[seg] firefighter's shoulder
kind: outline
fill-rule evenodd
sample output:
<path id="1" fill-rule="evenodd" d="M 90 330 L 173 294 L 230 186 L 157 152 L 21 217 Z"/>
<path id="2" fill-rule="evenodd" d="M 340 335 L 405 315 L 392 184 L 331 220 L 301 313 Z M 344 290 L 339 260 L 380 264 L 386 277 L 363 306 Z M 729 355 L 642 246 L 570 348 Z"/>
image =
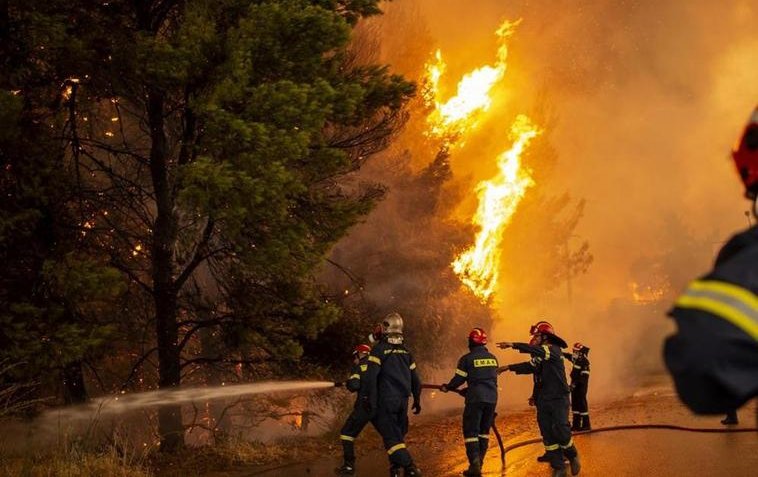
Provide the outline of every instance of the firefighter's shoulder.
<path id="1" fill-rule="evenodd" d="M 739 254 L 748 248 L 758 246 L 758 226 L 754 226 L 746 230 L 738 233 L 731 237 L 723 246 L 718 253 L 715 263 L 716 266 L 726 263 Z"/>

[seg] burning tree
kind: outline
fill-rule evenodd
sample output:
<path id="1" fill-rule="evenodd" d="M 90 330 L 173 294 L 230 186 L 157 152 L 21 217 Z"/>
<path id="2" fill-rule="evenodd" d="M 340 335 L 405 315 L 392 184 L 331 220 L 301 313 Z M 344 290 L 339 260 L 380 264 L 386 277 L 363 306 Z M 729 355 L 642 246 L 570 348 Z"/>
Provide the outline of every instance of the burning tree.
<path id="1" fill-rule="evenodd" d="M 339 183 L 342 176 L 361 167 L 372 154 L 385 147 L 391 134 L 402 122 L 401 107 L 414 90 L 410 84 L 379 66 L 351 64 L 346 47 L 357 18 L 378 13 L 378 0 L 328 2 L 297 0 L 260 2 L 244 1 L 142 1 L 128 2 L 3 2 L 0 17 L 14 26 L 2 34 L 28 40 L 28 55 L 15 58 L 21 64 L 1 84 L 28 104 L 32 95 L 47 95 L 54 113 L 41 121 L 65 147 L 61 165 L 73 185 L 74 197 L 64 203 L 78 220 L 68 219 L 71 227 L 87 237 L 89 251 L 128 282 L 130 299 L 119 314 L 134 328 L 151 326 L 150 348 L 134 364 L 135 373 L 157 355 L 158 387 L 173 388 L 196 366 L 212 363 L 239 364 L 262 363 L 299 356 L 301 337 L 312 337 L 337 316 L 338 310 L 321 297 L 310 276 L 331 244 L 373 206 L 383 189 L 368 184 L 348 190 Z M 181 408 L 168 406 L 158 412 L 163 449 L 175 449 L 183 440 Z M 235 356 L 195 351 L 199 331 L 207 331 L 238 350 Z M 33 88 L 39 68 L 46 73 L 42 92 Z"/>

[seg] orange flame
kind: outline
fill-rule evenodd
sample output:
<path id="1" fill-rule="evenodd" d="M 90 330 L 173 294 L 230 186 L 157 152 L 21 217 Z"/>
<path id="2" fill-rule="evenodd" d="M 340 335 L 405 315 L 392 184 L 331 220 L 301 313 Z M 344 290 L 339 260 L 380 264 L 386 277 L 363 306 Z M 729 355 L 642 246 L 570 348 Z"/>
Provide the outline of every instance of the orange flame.
<path id="1" fill-rule="evenodd" d="M 429 128 L 426 134 L 432 137 L 443 138 L 449 143 L 453 143 L 464 134 L 477 126 L 481 113 L 488 111 L 492 104 L 491 89 L 504 77 L 507 67 L 508 50 L 506 40 L 512 35 L 515 28 L 521 21 L 513 22 L 505 21 L 498 29 L 496 33 L 500 41 L 497 60 L 494 65 L 485 65 L 464 75 L 457 85 L 456 95 L 443 102 L 440 91 L 440 81 L 447 68 L 440 50 L 435 51 L 434 62 L 425 64 L 425 88 L 422 94 L 426 105 L 434 108 L 427 119 Z"/>
<path id="2" fill-rule="evenodd" d="M 500 266 L 501 253 L 500 248 L 504 232 L 526 192 L 533 183 L 528 171 L 521 168 L 521 155 L 531 140 L 541 132 L 525 115 L 519 115 L 511 127 L 510 138 L 513 142 L 510 148 L 497 157 L 498 172 L 496 176 L 478 184 L 476 190 L 480 203 L 472 221 L 479 229 L 472 246 L 457 257 L 451 265 L 454 271 L 465 285 L 484 302 L 489 301 L 496 288 Z M 458 83 L 455 96 L 443 101 L 439 86 L 446 69 L 441 50 L 435 51 L 434 60 L 425 66 L 425 88 L 422 94 L 426 105 L 433 108 L 427 119 L 428 125 L 426 136 L 442 139 L 444 147 L 465 143 L 467 134 L 476 127 L 493 104 L 493 88 L 504 78 L 507 67 L 508 49 L 507 40 L 521 21 L 504 21 L 496 32 L 500 43 L 495 64 L 482 66 L 464 75 Z"/>
<path id="3" fill-rule="evenodd" d="M 495 290 L 499 274 L 501 255 L 500 246 L 505 229 L 510 222 L 528 188 L 535 183 L 528 172 L 521 167 L 521 155 L 531 140 L 541 132 L 526 115 L 519 115 L 511 127 L 510 136 L 513 141 L 512 147 L 498 156 L 498 174 L 492 178 L 479 183 L 476 190 L 479 201 L 478 209 L 471 222 L 479 227 L 474 244 L 455 259 L 451 266 L 463 283 L 471 289 L 474 294 L 484 302 L 488 301 Z"/>

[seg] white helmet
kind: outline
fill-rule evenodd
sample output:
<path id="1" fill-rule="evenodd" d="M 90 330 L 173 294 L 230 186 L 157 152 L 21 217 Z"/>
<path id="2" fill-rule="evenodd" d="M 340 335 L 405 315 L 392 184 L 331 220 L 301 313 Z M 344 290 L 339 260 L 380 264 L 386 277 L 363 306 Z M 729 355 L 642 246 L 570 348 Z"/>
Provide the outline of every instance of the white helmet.
<path id="1" fill-rule="evenodd" d="M 403 318 L 398 312 L 394 312 L 387 315 L 384 319 L 382 323 L 383 333 L 387 335 L 397 334 L 402 335 L 403 333 Z"/>

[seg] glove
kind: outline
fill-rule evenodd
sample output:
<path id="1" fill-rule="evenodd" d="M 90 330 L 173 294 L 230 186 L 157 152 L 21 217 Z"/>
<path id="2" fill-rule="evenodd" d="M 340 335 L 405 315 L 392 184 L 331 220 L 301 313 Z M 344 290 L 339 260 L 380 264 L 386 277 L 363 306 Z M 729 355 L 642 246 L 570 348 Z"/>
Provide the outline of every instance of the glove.
<path id="1" fill-rule="evenodd" d="M 512 347 L 512 343 L 508 342 L 499 342 L 501 343 L 497 343 L 497 346 L 502 349 L 507 349 Z"/>
<path id="2" fill-rule="evenodd" d="M 440 391 L 444 393 L 450 392 L 449 391 L 449 389 L 446 384 L 442 384 L 440 387 Z"/>
<path id="3" fill-rule="evenodd" d="M 342 387 L 346 384 L 343 382 L 334 382 L 334 387 Z"/>
<path id="4" fill-rule="evenodd" d="M 421 411 L 421 407 L 419 402 L 418 400 L 414 400 L 412 406 L 413 413 L 414 415 L 418 415 Z"/>
<path id="5" fill-rule="evenodd" d="M 535 401 L 533 397 L 530 397 L 528 400 L 528 404 L 530 407 L 534 407 L 535 405 Z"/>

